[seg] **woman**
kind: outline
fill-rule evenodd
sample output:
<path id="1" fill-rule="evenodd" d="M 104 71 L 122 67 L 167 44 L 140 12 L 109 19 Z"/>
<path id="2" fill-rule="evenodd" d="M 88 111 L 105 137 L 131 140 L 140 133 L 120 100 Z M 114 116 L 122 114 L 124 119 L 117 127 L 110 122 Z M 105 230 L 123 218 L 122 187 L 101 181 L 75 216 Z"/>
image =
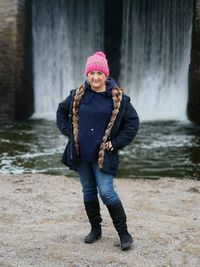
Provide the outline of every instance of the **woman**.
<path id="1" fill-rule="evenodd" d="M 133 242 L 133 238 L 127 230 L 126 215 L 119 197 L 113 187 L 113 178 L 116 174 L 119 161 L 118 156 L 118 151 L 130 143 L 136 135 L 139 125 L 139 119 L 135 110 L 130 102 L 130 98 L 123 93 L 122 89 L 118 87 L 115 81 L 109 77 L 109 69 L 106 57 L 103 52 L 97 52 L 88 58 L 86 63 L 85 72 L 87 78 L 84 84 L 80 85 L 77 89 L 72 90 L 67 98 L 59 104 L 57 112 L 57 126 L 64 135 L 68 136 L 69 140 L 64 152 L 62 159 L 63 163 L 73 170 L 78 171 L 82 187 L 85 210 L 91 225 L 91 232 L 84 238 L 85 243 L 93 243 L 102 236 L 100 208 L 98 197 L 99 194 L 103 202 L 107 207 L 119 236 L 122 250 L 129 249 Z"/>

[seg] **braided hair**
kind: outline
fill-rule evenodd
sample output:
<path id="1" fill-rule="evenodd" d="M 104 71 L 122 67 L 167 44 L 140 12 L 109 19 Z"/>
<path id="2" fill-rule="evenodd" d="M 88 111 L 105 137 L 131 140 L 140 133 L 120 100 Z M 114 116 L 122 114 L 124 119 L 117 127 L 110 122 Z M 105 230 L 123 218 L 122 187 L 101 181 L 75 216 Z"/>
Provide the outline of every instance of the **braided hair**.
<path id="1" fill-rule="evenodd" d="M 102 168 L 103 166 L 105 151 L 105 143 L 106 143 L 108 139 L 113 126 L 120 108 L 122 97 L 122 89 L 118 87 L 114 87 L 112 90 L 112 97 L 114 108 L 111 115 L 110 120 L 105 131 L 105 133 L 102 139 L 102 142 L 100 146 L 98 157 L 98 164 L 99 168 Z"/>
<path id="2" fill-rule="evenodd" d="M 85 89 L 83 85 L 80 85 L 76 91 L 76 93 L 73 100 L 72 111 L 72 121 L 73 129 L 74 141 L 76 149 L 77 154 L 79 157 L 79 152 L 78 135 L 78 131 L 79 113 L 79 108 L 81 99 L 85 92 Z"/>
<path id="3" fill-rule="evenodd" d="M 116 86 L 112 88 L 112 96 L 113 104 L 114 108 L 113 108 L 109 123 L 108 124 L 103 137 L 102 139 L 102 143 L 101 143 L 98 155 L 98 164 L 99 168 L 102 168 L 103 166 L 105 151 L 105 143 L 106 143 L 108 139 L 113 126 L 120 108 L 122 97 L 122 89 Z M 73 100 L 72 109 L 72 117 L 73 131 L 74 139 L 76 150 L 78 157 L 80 153 L 79 149 L 78 138 L 78 132 L 79 112 L 79 108 L 81 99 L 85 92 L 85 89 L 83 85 L 80 85 L 76 91 L 76 93 Z"/>

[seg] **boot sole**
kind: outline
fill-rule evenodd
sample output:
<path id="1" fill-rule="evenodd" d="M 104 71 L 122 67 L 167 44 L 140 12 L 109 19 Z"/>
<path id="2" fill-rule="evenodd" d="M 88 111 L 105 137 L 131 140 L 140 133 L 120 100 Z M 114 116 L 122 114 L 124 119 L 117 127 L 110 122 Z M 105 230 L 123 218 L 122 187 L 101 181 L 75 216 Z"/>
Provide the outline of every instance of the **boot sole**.
<path id="1" fill-rule="evenodd" d="M 84 238 L 84 242 L 87 244 L 91 244 L 99 240 L 99 238 L 100 240 L 102 236 L 101 235 L 94 240 L 90 241 L 91 240 L 85 240 Z"/>
<path id="2" fill-rule="evenodd" d="M 133 241 L 132 243 L 128 243 L 126 244 L 122 247 L 121 248 L 122 252 L 123 251 L 129 250 L 133 245 Z"/>

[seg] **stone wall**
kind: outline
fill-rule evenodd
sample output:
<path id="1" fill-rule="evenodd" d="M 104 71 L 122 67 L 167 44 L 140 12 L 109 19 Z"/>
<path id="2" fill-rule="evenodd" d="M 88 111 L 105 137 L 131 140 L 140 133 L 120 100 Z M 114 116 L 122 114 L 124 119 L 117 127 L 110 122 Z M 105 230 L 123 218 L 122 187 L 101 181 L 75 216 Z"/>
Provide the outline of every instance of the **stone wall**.
<path id="1" fill-rule="evenodd" d="M 0 123 L 8 122 L 9 123 L 13 121 L 15 116 L 14 112 L 15 108 L 15 59 L 14 61 L 16 46 L 15 48 L 16 40 L 16 26 L 15 19 L 17 11 L 16 1 L 12 0 L 2 0 L 0 3 L 0 104 L 1 102 L 0 109 Z"/>
<path id="2" fill-rule="evenodd" d="M 189 89 L 188 108 L 188 115 L 189 119 L 195 123 L 200 124 L 200 0 L 195 0 L 194 3 L 193 27 L 192 36 L 191 60 L 191 62 L 189 68 Z"/>
<path id="3" fill-rule="evenodd" d="M 33 107 L 32 91 L 32 87 L 26 88 L 26 62 L 27 50 L 26 48 L 27 30 L 31 30 L 26 25 L 26 0 L 1 0 L 0 3 L 0 104 L 0 124 L 9 124 L 16 120 L 23 119 L 31 115 Z"/>

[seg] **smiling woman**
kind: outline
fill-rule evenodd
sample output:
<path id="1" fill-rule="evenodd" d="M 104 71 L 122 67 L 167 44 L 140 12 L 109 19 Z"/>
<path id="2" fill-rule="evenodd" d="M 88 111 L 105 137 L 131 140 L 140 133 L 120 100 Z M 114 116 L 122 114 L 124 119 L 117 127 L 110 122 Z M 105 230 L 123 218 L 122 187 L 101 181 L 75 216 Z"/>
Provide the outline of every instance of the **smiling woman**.
<path id="1" fill-rule="evenodd" d="M 107 78 L 109 75 L 109 70 L 105 56 L 102 52 L 97 52 L 93 57 L 89 57 L 86 64 L 85 72 L 87 76 L 88 82 L 88 83 L 91 87 L 91 89 L 97 92 L 102 92 L 106 91 L 106 87 L 105 83 Z M 98 65 L 97 63 L 98 61 Z"/>
<path id="2" fill-rule="evenodd" d="M 127 229 L 125 212 L 119 196 L 113 186 L 113 179 L 117 172 L 119 160 L 118 155 L 118 151 L 129 144 L 133 140 L 137 133 L 139 125 L 139 119 L 135 110 L 130 101 L 130 98 L 123 93 L 122 89 L 118 87 L 116 83 L 109 75 L 109 69 L 106 57 L 103 52 L 96 52 L 87 59 L 85 70 L 87 80 L 80 86 L 76 90 L 72 90 L 70 95 L 64 101 L 59 104 L 57 112 L 57 125 L 61 132 L 69 138 L 62 160 L 71 170 L 78 171 L 82 188 L 85 208 L 91 227 L 91 231 L 84 239 L 85 243 L 92 243 L 99 239 L 102 235 L 101 226 L 101 218 L 98 192 L 103 202 L 107 207 L 119 236 L 122 250 L 129 249 L 133 243 L 133 238 Z"/>
<path id="3" fill-rule="evenodd" d="M 102 92 L 106 91 L 105 80 L 106 82 L 106 76 L 103 72 L 97 71 L 92 71 L 88 73 L 88 83 L 91 87 L 91 89 L 97 92 Z"/>

